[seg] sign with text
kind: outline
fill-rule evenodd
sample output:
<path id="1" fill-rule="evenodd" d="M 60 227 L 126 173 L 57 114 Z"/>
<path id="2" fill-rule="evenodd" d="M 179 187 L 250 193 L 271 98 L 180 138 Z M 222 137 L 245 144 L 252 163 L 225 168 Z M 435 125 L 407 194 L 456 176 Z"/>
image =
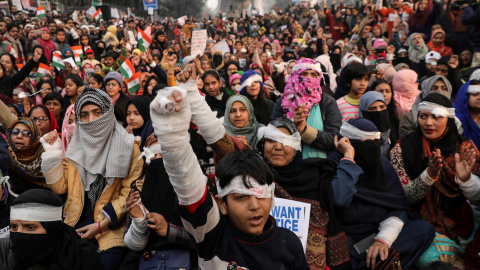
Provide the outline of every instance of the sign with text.
<path id="1" fill-rule="evenodd" d="M 191 55 L 195 57 L 199 56 L 203 56 L 204 52 L 205 52 L 207 39 L 208 38 L 206 29 L 202 30 L 197 30 L 192 32 L 191 49 Z"/>
<path id="2" fill-rule="evenodd" d="M 273 209 L 271 210 L 270 214 L 275 218 L 277 226 L 285 228 L 291 231 L 296 234 L 299 238 L 301 242 L 305 252 L 306 252 L 306 248 L 308 236 L 309 221 L 310 217 L 311 206 L 310 204 L 286 199 L 279 198 L 275 198 L 275 204 Z"/>

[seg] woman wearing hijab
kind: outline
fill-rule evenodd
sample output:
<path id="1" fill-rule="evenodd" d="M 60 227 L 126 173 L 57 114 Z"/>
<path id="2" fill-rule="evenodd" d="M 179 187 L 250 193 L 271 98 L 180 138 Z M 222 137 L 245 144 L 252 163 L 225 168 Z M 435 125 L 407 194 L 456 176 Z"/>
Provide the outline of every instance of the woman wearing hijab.
<path id="1" fill-rule="evenodd" d="M 154 87 L 159 84 L 162 84 L 161 80 L 157 77 L 153 75 L 152 75 L 147 78 L 143 88 L 143 92 L 142 95 L 147 97 L 151 100 L 153 100 L 155 97 L 155 93 L 153 90 Z"/>
<path id="2" fill-rule="evenodd" d="M 347 189 L 344 185 L 355 185 L 362 170 L 352 162 L 354 157 L 353 148 L 345 138 L 339 142 L 335 142 L 336 147 L 344 155 L 338 167 L 331 161 L 321 158 L 304 158 L 301 150 L 301 139 L 299 131 L 293 122 L 284 118 L 274 119 L 267 127 L 259 128 L 257 148 L 266 162 L 275 174 L 276 187 L 275 192 L 275 197 L 311 203 L 312 207 L 311 211 L 306 254 L 309 265 L 315 269 L 322 269 L 335 266 L 341 269 L 350 265 L 350 257 L 345 233 L 335 214 L 335 207 L 343 207 L 348 202 L 336 199 L 343 198 L 342 191 Z M 328 254 L 335 250 L 335 258 Z M 338 179 L 342 179 L 342 185 Z"/>
<path id="3" fill-rule="evenodd" d="M 398 140 L 398 136 L 392 131 L 392 127 L 390 123 L 390 119 L 389 114 L 384 96 L 381 93 L 374 91 L 367 92 L 361 97 L 359 105 L 359 111 L 360 117 L 370 120 L 376 127 L 381 134 L 379 141 L 381 152 L 385 157 L 389 158 L 389 153 L 394 143 Z"/>
<path id="4" fill-rule="evenodd" d="M 288 80 L 281 101 L 276 103 L 274 111 L 273 118 L 277 118 L 285 115 L 296 124 L 300 131 L 302 138 L 302 151 L 304 158 L 313 157 L 320 157 L 325 158 L 328 151 L 331 151 L 334 147 L 333 141 L 338 132 L 341 125 L 341 115 L 337 105 L 334 99 L 323 92 L 321 86 L 322 76 L 322 72 L 316 62 L 310 59 L 301 59 L 296 63 Z"/>
<path id="5" fill-rule="evenodd" d="M 400 120 L 404 114 L 411 110 L 413 104 L 419 93 L 417 81 L 418 76 L 416 72 L 412 70 L 401 70 L 396 73 L 392 81 L 392 85 L 394 92 L 394 96 L 397 108 L 397 116 Z"/>
<path id="6" fill-rule="evenodd" d="M 417 65 L 417 69 L 423 65 L 424 67 L 424 64 L 422 64 L 425 59 L 426 54 L 429 52 L 429 49 L 422 37 L 420 33 L 412 33 L 409 37 L 407 41 L 408 47 L 409 45 L 408 52 L 408 56 L 410 60 L 412 63 L 412 68 L 416 67 Z"/>
<path id="7" fill-rule="evenodd" d="M 433 260 L 441 260 L 454 264 L 457 256 L 464 253 L 464 247 L 475 232 L 474 214 L 470 203 L 478 205 L 479 201 L 480 180 L 477 176 L 480 172 L 480 165 L 476 160 L 479 154 L 477 149 L 472 141 L 460 135 L 455 124 L 455 110 L 446 96 L 437 94 L 429 94 L 418 104 L 418 126 L 416 130 L 400 140 L 391 151 L 391 162 L 398 174 L 411 208 L 423 218 L 434 226 L 437 233 L 434 243 L 421 259 L 422 268 Z"/>
<path id="8" fill-rule="evenodd" d="M 33 107 L 32 107 L 28 113 L 28 118 L 34 123 L 37 125 L 40 132 L 40 136 L 42 136 L 54 130 L 60 131 L 60 129 L 57 123 L 55 116 L 52 112 L 47 106 L 43 105 L 37 105 Z"/>
<path id="9" fill-rule="evenodd" d="M 66 201 L 64 213 L 66 224 L 74 227 L 82 239 L 87 239 L 97 247 L 99 251 L 100 258 L 107 269 L 117 269 L 123 257 L 127 251 L 123 239 L 126 198 L 130 190 L 130 184 L 141 176 L 143 160 L 138 160 L 140 153 L 138 143 L 134 143 L 134 137 L 128 133 L 116 120 L 114 113 L 114 107 L 108 94 L 101 90 L 86 87 L 75 103 L 76 127 L 64 158 L 62 159 L 61 143 L 56 132 L 52 132 L 46 135 L 42 139 L 47 151 L 42 157 L 42 170 L 51 189 L 58 194 L 66 194 Z"/>
<path id="10" fill-rule="evenodd" d="M 10 208 L 10 239 L 3 240 L 11 242 L 10 250 L 5 249 L 9 246 L 0 243 L 2 256 L 0 256 L 0 265 L 4 266 L 8 266 L 8 269 L 59 269 L 64 270 L 71 269 L 73 270 L 106 269 L 99 258 L 97 251 L 93 245 L 80 238 L 73 228 L 62 222 L 62 212 L 63 200 L 57 195 L 50 191 L 35 189 L 26 192 L 19 196 L 12 204 Z"/>
<path id="11" fill-rule="evenodd" d="M 223 121 L 223 125 L 227 133 L 234 137 L 236 137 L 243 141 L 245 144 L 253 148 L 256 147 L 257 137 L 257 132 L 258 128 L 265 125 L 258 123 L 255 117 L 253 105 L 250 102 L 247 97 L 240 95 L 236 95 L 229 98 L 226 105 L 225 115 Z"/>
<path id="12" fill-rule="evenodd" d="M 463 136 L 464 136 L 472 140 L 478 148 L 480 145 L 480 126 L 478 121 L 478 117 L 480 114 L 480 80 L 470 80 L 463 85 L 457 95 L 456 101 L 454 105 L 456 117 L 461 121 L 463 129 Z"/>
<path id="13" fill-rule="evenodd" d="M 62 53 L 62 58 L 64 59 L 69 58 L 73 58 L 74 56 L 73 50 L 69 49 L 71 48 L 67 48 L 63 50 Z"/>
<path id="14" fill-rule="evenodd" d="M 40 29 L 43 31 L 39 39 L 33 40 L 28 40 L 25 46 L 27 51 L 33 51 L 34 46 L 39 45 L 43 48 L 45 57 L 49 64 L 52 60 L 52 56 L 54 51 L 58 51 L 58 49 L 54 41 L 52 40 L 50 31 L 48 28 L 44 27 Z"/>
<path id="15" fill-rule="evenodd" d="M 63 120 L 63 124 L 61 130 L 61 140 L 62 152 L 62 156 L 63 158 L 73 135 L 73 133 L 75 129 L 76 124 L 75 123 L 75 115 L 74 106 L 72 103 L 67 109 Z"/>
<path id="16" fill-rule="evenodd" d="M 439 75 L 435 75 L 423 81 L 421 85 L 422 90 L 414 102 L 410 111 L 404 114 L 404 116 L 400 119 L 400 123 L 399 128 L 400 138 L 404 137 L 410 133 L 416 130 L 417 123 L 418 109 L 418 105 L 425 97 L 431 93 L 438 93 L 443 95 L 450 99 L 452 92 L 452 87 L 449 81 L 443 76 Z"/>
<path id="17" fill-rule="evenodd" d="M 331 64 L 333 65 L 333 69 L 334 73 L 341 69 L 341 53 L 342 51 L 340 47 L 336 45 L 332 47 L 329 52 L 330 60 Z"/>
<path id="18" fill-rule="evenodd" d="M 355 149 L 355 162 L 363 171 L 355 185 L 345 185 L 344 189 L 351 189 L 347 197 L 343 200 L 350 202 L 337 212 L 340 221 L 344 228 L 349 240 L 352 269 L 361 269 L 372 266 L 377 262 L 377 253 L 383 261 L 389 256 L 389 248 L 393 247 L 400 251 L 401 268 L 410 269 L 432 242 L 435 233 L 432 225 L 425 221 L 412 219 L 409 215 L 409 208 L 406 197 L 395 170 L 388 160 L 381 152 L 381 134 L 374 123 L 366 119 L 352 119 L 343 124 L 340 130 L 340 135 L 348 138 Z M 371 245 L 366 247 L 368 251 L 355 249 L 355 244 L 372 235 L 376 234 L 375 239 Z M 341 155 L 336 150 L 328 158 L 339 163 Z M 367 92 L 382 96 L 379 92 Z"/>
<path id="19" fill-rule="evenodd" d="M 40 132 L 34 122 L 27 118 L 21 118 L 14 120 L 7 132 L 7 139 L 9 148 L 9 152 L 12 163 L 8 173 L 10 178 L 9 181 L 13 195 L 16 196 L 30 189 L 36 189 L 41 188 L 48 189 L 47 184 L 41 170 L 41 155 L 44 150 L 39 141 L 41 136 Z"/>
<path id="20" fill-rule="evenodd" d="M 451 55 L 453 54 L 453 50 L 448 46 L 445 45 L 446 34 L 445 31 L 441 30 L 437 30 L 432 32 L 431 39 L 429 43 L 427 44 L 430 50 L 430 51 L 434 51 L 439 52 L 442 57 L 444 56 Z"/>
<path id="21" fill-rule="evenodd" d="M 149 108 L 151 100 L 145 96 L 134 96 L 129 100 L 126 110 L 126 122 L 127 124 L 126 129 L 129 134 L 133 134 L 135 136 L 140 136 L 146 123 L 150 120 L 150 113 Z"/>

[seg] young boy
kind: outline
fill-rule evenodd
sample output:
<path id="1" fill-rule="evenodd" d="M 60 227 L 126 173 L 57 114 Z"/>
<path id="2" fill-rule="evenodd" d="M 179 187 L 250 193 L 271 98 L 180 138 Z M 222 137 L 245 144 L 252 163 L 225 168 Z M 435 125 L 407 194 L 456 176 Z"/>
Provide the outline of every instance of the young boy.
<path id="1" fill-rule="evenodd" d="M 199 259 L 200 269 L 309 269 L 302 246 L 297 236 L 288 230 L 277 227 L 274 219 L 269 214 L 273 205 L 274 177 L 266 163 L 255 152 L 232 152 L 221 160 L 216 169 L 218 195 L 213 200 L 206 188 L 206 180 L 189 143 L 188 129 L 192 113 L 185 89 L 178 87 L 170 87 L 162 90 L 151 104 L 152 123 L 161 146 L 165 167 L 178 198 L 180 206 L 180 212 L 184 226 L 195 243 Z M 172 93 L 179 104 L 175 104 L 167 99 Z M 171 112 L 175 108 L 176 112 L 167 113 L 169 108 Z M 192 111 L 195 104 L 192 100 Z"/>
<path id="2" fill-rule="evenodd" d="M 348 121 L 353 118 L 359 118 L 359 105 L 360 99 L 363 94 L 366 90 L 369 80 L 369 73 L 365 65 L 356 62 L 352 62 L 345 67 L 345 82 L 350 92 L 345 96 L 337 100 L 337 104 L 339 108 L 340 112 L 342 116 L 342 122 Z"/>

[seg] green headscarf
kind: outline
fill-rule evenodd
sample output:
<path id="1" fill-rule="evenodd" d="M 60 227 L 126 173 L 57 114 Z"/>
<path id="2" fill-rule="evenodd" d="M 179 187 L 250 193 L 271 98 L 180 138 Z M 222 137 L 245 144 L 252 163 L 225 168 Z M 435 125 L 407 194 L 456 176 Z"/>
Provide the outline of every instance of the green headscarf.
<path id="1" fill-rule="evenodd" d="M 235 137 L 239 135 L 245 136 L 248 143 L 252 148 L 256 148 L 257 138 L 257 132 L 258 128 L 265 125 L 258 123 L 255 117 L 254 110 L 253 106 L 246 96 L 240 95 L 236 95 L 229 98 L 227 102 L 226 107 L 224 118 L 223 126 L 224 126 L 228 134 Z M 229 116 L 233 103 L 237 101 L 243 103 L 245 106 L 249 115 L 248 123 L 242 128 L 238 128 L 233 125 L 230 120 Z"/>

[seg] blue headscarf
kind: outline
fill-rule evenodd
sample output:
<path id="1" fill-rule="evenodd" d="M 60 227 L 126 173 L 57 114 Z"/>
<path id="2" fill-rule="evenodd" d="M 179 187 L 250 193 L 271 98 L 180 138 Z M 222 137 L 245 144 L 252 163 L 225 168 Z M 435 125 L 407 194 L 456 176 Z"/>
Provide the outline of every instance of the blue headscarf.
<path id="1" fill-rule="evenodd" d="M 378 101 L 382 101 L 386 106 L 386 102 L 384 96 L 384 95 L 379 92 L 373 91 L 368 91 L 361 97 L 359 105 L 359 115 L 362 119 L 363 117 L 363 112 L 368 110 L 368 109 L 374 102 Z"/>
<path id="2" fill-rule="evenodd" d="M 242 75 L 240 79 L 241 89 L 240 94 L 246 96 L 246 94 L 247 96 L 246 87 L 251 85 L 251 82 L 258 81 L 260 82 L 261 87 L 261 91 L 263 91 L 263 84 L 262 75 L 256 71 L 252 70 L 248 70 Z M 254 76 L 257 75 L 256 77 L 252 77 L 253 76 Z M 260 78 L 257 77 L 258 75 Z"/>
<path id="3" fill-rule="evenodd" d="M 69 49 L 71 48 L 67 48 L 62 51 L 62 55 L 63 59 L 70 58 L 70 57 L 72 58 L 74 57 L 74 53 L 73 50 Z M 71 55 L 66 55 L 66 52 L 69 51 L 73 54 Z"/>
<path id="4" fill-rule="evenodd" d="M 455 103 L 453 107 L 455 108 L 455 115 L 461 121 L 464 131 L 462 135 L 472 140 L 478 148 L 480 145 L 480 128 L 471 116 L 468 109 L 469 94 L 467 93 L 471 80 L 463 84 L 457 94 Z"/>

